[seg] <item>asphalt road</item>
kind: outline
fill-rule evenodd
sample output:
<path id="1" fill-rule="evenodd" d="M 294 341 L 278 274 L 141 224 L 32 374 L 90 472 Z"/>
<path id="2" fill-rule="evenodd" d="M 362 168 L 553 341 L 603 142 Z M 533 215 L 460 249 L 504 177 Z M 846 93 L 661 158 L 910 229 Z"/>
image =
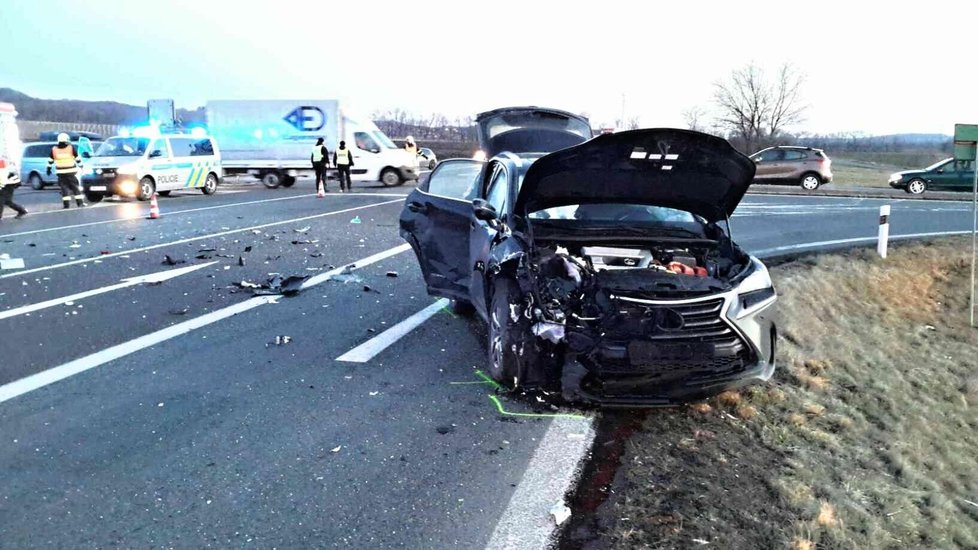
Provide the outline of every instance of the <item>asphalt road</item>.
<path id="1" fill-rule="evenodd" d="M 0 253 L 25 260 L 25 268 L 0 270 L 0 529 L 0 547 L 266 547 L 473 548 L 499 544 L 502 524 L 549 526 L 545 511 L 518 509 L 531 477 L 546 486 L 550 476 L 572 478 L 571 467 L 547 458 L 557 419 L 500 415 L 475 370 L 484 365 L 484 328 L 477 322 L 453 316 L 427 297 L 416 261 L 397 234 L 397 219 L 407 188 L 357 187 L 354 193 L 316 198 L 303 182 L 290 189 L 267 190 L 258 186 L 223 186 L 212 198 L 193 193 L 160 199 L 162 219 L 146 220 L 146 203 L 116 202 L 62 212 L 57 192 L 18 192 L 17 199 L 33 212 L 23 220 L 0 219 Z M 971 214 L 967 203 L 757 195 L 748 197 L 730 222 L 737 242 L 765 256 L 869 242 L 876 236 L 879 204 L 890 203 L 892 236 L 970 230 Z M 312 276 L 294 297 L 255 298 L 237 283 L 266 281 L 271 273 Z M 557 444 L 587 440 L 588 421 L 565 417 Z M 124 280 L 172 270 L 183 273 L 158 284 Z M 336 360 L 367 342 L 375 346 L 360 363 Z M 505 401 L 507 412 L 533 413 L 524 402 Z"/>

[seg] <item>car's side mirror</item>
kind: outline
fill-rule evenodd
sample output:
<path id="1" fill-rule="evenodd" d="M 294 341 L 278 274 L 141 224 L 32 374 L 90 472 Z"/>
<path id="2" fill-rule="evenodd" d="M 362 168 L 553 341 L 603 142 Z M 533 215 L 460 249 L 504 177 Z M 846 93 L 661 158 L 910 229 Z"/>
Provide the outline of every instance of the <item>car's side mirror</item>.
<path id="1" fill-rule="evenodd" d="M 149 154 L 149 158 L 155 158 L 162 157 L 163 155 L 162 151 L 157 149 L 158 150 L 154 150 Z"/>
<path id="2" fill-rule="evenodd" d="M 486 222 L 492 226 L 494 222 L 498 222 L 498 214 L 495 208 L 485 200 L 480 198 L 472 200 L 473 212 L 476 219 Z"/>

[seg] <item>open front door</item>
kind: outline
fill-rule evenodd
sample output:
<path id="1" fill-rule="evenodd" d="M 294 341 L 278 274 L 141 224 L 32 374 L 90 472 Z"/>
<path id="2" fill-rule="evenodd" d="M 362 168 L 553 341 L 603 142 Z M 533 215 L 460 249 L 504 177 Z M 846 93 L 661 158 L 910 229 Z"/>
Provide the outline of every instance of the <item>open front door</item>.
<path id="1" fill-rule="evenodd" d="M 400 233 L 411 245 L 416 254 L 423 273 L 429 294 L 451 298 L 469 300 L 469 284 L 472 269 L 469 256 L 469 244 L 472 209 L 471 201 L 477 192 L 477 182 L 484 163 L 469 159 L 453 159 L 444 161 L 431 173 L 430 177 L 409 194 L 400 218 Z"/>

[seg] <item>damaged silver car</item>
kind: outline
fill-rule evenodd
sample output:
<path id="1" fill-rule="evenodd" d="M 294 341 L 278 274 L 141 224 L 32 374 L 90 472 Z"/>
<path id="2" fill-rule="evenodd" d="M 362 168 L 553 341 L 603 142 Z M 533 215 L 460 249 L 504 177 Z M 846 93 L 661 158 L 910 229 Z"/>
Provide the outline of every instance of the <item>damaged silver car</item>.
<path id="1" fill-rule="evenodd" d="M 482 146 L 492 154 L 489 162 L 463 159 L 445 160 L 408 198 L 401 219 L 401 234 L 411 244 L 419 260 L 429 294 L 451 298 L 458 312 L 474 311 L 488 323 L 488 371 L 496 381 L 512 386 L 560 390 L 567 399 L 616 406 L 652 406 L 673 404 L 770 378 L 774 370 L 777 296 L 765 265 L 731 242 L 728 220 L 753 178 L 755 165 L 721 138 L 681 129 L 648 129 L 591 137 L 584 120 L 560 111 L 525 108 L 493 111 L 510 119 L 492 136 L 481 114 Z M 545 123 L 541 145 L 533 150 L 534 124 Z M 519 152 L 493 150 L 493 143 L 519 143 Z M 550 153 L 545 144 L 556 142 L 569 146 Z"/>

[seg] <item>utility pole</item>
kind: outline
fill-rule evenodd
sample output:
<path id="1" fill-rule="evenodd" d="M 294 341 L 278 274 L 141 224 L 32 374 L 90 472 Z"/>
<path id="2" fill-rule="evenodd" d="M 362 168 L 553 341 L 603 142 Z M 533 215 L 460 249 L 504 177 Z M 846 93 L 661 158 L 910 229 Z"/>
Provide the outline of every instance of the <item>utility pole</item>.
<path id="1" fill-rule="evenodd" d="M 618 128 L 619 131 L 625 129 L 626 122 L 625 121 L 625 110 L 626 96 L 624 92 L 622 92 L 621 97 L 621 109 L 620 128 Z"/>

